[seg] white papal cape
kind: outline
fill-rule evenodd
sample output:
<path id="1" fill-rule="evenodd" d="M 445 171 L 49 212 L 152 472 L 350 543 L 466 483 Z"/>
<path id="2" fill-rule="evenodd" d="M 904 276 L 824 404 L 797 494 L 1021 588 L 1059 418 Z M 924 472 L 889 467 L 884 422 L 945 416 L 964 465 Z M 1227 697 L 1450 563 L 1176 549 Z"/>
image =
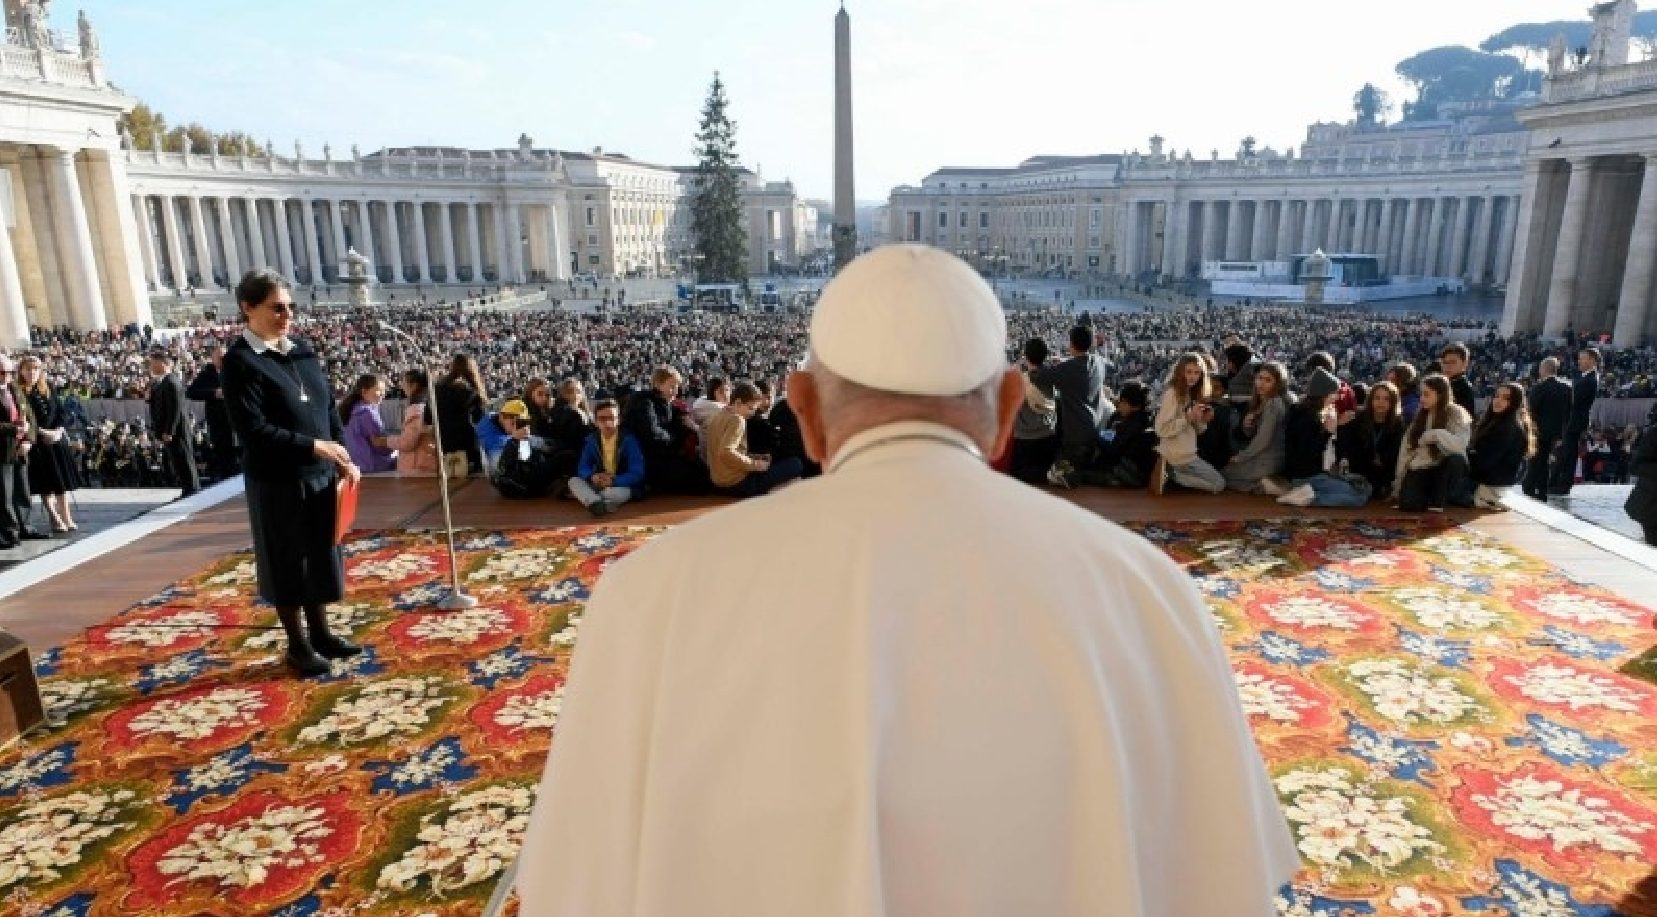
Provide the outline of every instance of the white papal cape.
<path id="1" fill-rule="evenodd" d="M 525 917 L 1264 917 L 1299 860 L 1247 724 L 1218 634 L 1191 580 L 1153 545 L 1087 512 L 989 470 L 954 430 L 927 424 L 896 424 L 860 435 L 839 452 L 845 463 L 824 477 L 713 514 L 667 533 L 608 569 L 590 602 L 517 879 Z"/>

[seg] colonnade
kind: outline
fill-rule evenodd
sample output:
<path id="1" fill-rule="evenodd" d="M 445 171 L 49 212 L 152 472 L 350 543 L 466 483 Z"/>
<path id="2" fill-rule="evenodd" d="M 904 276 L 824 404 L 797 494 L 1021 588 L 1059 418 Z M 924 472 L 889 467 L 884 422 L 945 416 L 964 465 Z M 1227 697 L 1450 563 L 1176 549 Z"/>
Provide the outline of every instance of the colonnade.
<path id="1" fill-rule="evenodd" d="M 232 285 L 248 269 L 271 266 L 301 284 L 337 283 L 347 249 L 355 249 L 373 264 L 382 283 L 414 284 L 505 282 L 567 278 L 568 244 L 561 207 L 551 202 L 497 202 L 353 198 L 285 197 L 255 194 L 237 195 L 136 194 L 134 198 L 146 279 L 153 288 L 217 290 Z"/>
<path id="2" fill-rule="evenodd" d="M 1451 196 L 1425 195 L 1343 198 L 1213 198 L 1129 201 L 1122 230 L 1125 273 L 1138 274 L 1153 270 L 1165 276 L 1194 277 L 1206 261 L 1274 261 L 1320 249 L 1328 253 L 1372 254 L 1382 257 L 1383 271 L 1392 275 L 1459 278 L 1478 285 L 1507 283 L 1520 213 L 1517 197 L 1509 193 Z"/>
<path id="3" fill-rule="evenodd" d="M 133 229 L 133 213 L 126 207 L 127 181 L 123 164 L 106 150 L 17 144 L 0 149 L 0 169 L 6 170 L 10 193 L 0 225 L 0 347 L 17 347 L 28 340 L 30 325 L 97 330 L 152 321 Z"/>

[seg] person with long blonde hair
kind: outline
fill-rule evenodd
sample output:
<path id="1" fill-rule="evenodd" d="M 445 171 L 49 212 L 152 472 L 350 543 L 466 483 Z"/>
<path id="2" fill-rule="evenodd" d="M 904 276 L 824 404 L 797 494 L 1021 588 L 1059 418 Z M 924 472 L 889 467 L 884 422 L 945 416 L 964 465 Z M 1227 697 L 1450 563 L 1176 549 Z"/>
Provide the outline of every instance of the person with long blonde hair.
<path id="1" fill-rule="evenodd" d="M 50 519 L 52 531 L 59 534 L 77 530 L 69 494 L 81 486 L 81 477 L 66 428 L 67 416 L 62 399 L 49 385 L 38 357 L 27 355 L 18 362 L 19 386 L 35 417 L 38 429 L 36 448 L 29 456 L 27 471 L 30 493 L 40 496 Z"/>
<path id="2" fill-rule="evenodd" d="M 1220 472 L 1198 456 L 1197 439 L 1214 419 L 1214 408 L 1208 404 L 1211 384 L 1203 355 L 1189 351 L 1178 359 L 1167 381 L 1155 424 L 1159 439 L 1157 468 L 1152 472 L 1151 489 L 1160 494 L 1168 479 L 1181 486 L 1210 493 L 1219 493 L 1226 488 L 1226 480 Z"/>

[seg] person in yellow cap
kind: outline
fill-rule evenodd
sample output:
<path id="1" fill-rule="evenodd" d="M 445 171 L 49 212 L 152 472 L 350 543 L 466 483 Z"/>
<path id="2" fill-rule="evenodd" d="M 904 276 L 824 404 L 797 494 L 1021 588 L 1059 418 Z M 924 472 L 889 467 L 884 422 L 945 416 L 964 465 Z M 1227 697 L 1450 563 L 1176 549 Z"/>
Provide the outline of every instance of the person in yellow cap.
<path id="1" fill-rule="evenodd" d="M 989 469 L 1025 396 L 1023 377 L 1008 361 L 1005 317 L 991 290 L 967 264 L 933 247 L 893 244 L 856 259 L 826 287 L 811 323 L 809 365 L 787 383 L 807 448 L 826 474 L 672 529 L 609 568 L 591 597 L 562 704 L 555 743 L 521 851 L 517 883 L 524 917 L 865 917 L 909 915 L 964 917 L 1266 917 L 1298 866 L 1296 848 L 1251 735 L 1219 635 L 1193 582 L 1155 546 L 1087 511 Z"/>
<path id="2" fill-rule="evenodd" d="M 507 443 L 514 439 L 530 441 L 532 448 L 538 448 L 542 445 L 539 437 L 531 437 L 529 425 L 530 412 L 523 400 L 513 399 L 505 402 L 497 412 L 487 414 L 477 425 L 476 430 L 486 469 L 493 469 Z"/>

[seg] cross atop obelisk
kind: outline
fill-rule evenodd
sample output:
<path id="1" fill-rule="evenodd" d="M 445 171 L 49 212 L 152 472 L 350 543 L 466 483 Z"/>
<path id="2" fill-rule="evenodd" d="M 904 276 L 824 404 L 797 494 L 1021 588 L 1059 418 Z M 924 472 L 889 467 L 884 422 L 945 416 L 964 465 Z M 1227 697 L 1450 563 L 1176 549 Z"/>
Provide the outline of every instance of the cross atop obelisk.
<path id="1" fill-rule="evenodd" d="M 850 20 L 843 1 L 835 18 L 835 74 L 834 221 L 833 236 L 835 263 L 837 269 L 849 263 L 857 254 L 856 221 L 856 203 L 854 185 L 854 168 L 850 42 Z"/>

